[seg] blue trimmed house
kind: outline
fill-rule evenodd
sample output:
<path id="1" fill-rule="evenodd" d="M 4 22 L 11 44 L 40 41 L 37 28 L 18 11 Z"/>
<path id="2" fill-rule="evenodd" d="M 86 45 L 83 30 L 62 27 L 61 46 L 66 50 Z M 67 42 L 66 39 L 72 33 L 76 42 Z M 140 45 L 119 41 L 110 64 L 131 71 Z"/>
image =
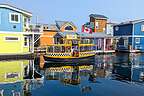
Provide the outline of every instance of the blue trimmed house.
<path id="1" fill-rule="evenodd" d="M 31 19 L 32 15 L 33 14 L 29 12 L 22 9 L 20 9 L 14 6 L 6 4 L 0 4 L 0 46 L 0 55 L 18 55 L 18 54 L 22 55 L 26 54 L 30 54 L 34 51 L 33 50 L 32 32 L 28 32 Z"/>
<path id="2" fill-rule="evenodd" d="M 116 49 L 117 51 L 132 52 L 144 52 L 144 19 L 139 19 L 141 20 L 136 20 L 132 21 L 124 22 L 114 26 L 114 36 L 117 38 L 116 43 Z"/>

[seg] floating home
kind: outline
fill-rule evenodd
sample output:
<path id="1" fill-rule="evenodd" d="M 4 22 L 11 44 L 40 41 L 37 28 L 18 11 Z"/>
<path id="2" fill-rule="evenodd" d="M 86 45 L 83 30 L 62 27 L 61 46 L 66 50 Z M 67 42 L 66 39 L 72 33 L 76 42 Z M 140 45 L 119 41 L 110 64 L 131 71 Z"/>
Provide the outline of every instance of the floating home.
<path id="1" fill-rule="evenodd" d="M 30 33 L 29 27 L 32 15 L 33 14 L 29 12 L 22 9 L 20 9 L 11 5 L 5 4 L 0 4 L 0 36 L 0 45 L 1 43 L 0 50 L 0 55 L 27 55 L 33 53 L 33 41 L 34 43 L 33 36 L 34 38 L 33 34 L 35 33 L 31 32 Z"/>
<path id="2" fill-rule="evenodd" d="M 92 35 L 88 37 L 91 37 L 92 36 L 94 40 L 94 42 L 96 46 L 96 53 L 111 53 L 115 52 L 114 43 L 115 40 L 113 36 L 113 30 L 110 29 L 113 29 L 112 23 L 110 24 L 111 23 L 107 23 L 107 19 L 108 19 L 106 16 L 97 14 L 91 14 L 89 15 L 90 19 L 90 22 L 88 22 L 85 24 L 83 25 L 86 27 L 91 29 L 93 31 L 89 33 Z"/>
<path id="3" fill-rule="evenodd" d="M 77 27 L 72 23 L 74 22 L 62 21 L 56 21 L 56 24 L 44 24 L 43 27 L 43 32 L 41 33 L 43 33 L 40 38 L 40 45 L 41 47 L 46 46 L 50 44 L 54 44 L 59 42 L 63 42 L 61 40 L 61 38 L 56 38 L 55 40 L 54 36 L 58 33 L 56 32 L 76 32 L 77 31 Z"/>
<path id="4" fill-rule="evenodd" d="M 136 20 L 132 21 L 124 22 L 114 26 L 114 36 L 118 39 L 116 40 L 117 42 L 116 49 L 117 51 L 132 52 L 144 52 L 144 19 L 139 19 L 141 20 Z"/>

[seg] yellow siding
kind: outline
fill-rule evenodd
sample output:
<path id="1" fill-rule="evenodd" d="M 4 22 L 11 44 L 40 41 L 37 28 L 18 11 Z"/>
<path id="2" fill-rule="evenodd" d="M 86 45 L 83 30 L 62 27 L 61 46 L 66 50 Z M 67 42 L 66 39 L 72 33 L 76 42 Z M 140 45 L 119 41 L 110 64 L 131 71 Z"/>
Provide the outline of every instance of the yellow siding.
<path id="1" fill-rule="evenodd" d="M 29 51 L 29 47 L 24 47 L 23 49 L 23 53 L 28 53 Z"/>
<path id="2" fill-rule="evenodd" d="M 27 53 L 29 49 L 29 47 L 24 47 L 24 38 L 23 34 L 0 34 L 0 54 L 18 54 Z M 7 41 L 6 42 L 5 37 L 17 37 L 20 39 L 16 41 Z"/>
<path id="3" fill-rule="evenodd" d="M 0 73 L 0 82 L 11 82 L 22 81 L 23 80 L 24 72 L 24 64 L 26 67 L 26 63 L 28 65 L 28 59 L 27 62 L 25 61 L 1 61 L 0 64 L 0 70 L 1 68 Z M 6 78 L 6 76 L 9 72 L 9 74 L 12 73 L 10 74 L 15 73 L 19 74 L 18 78 Z"/>

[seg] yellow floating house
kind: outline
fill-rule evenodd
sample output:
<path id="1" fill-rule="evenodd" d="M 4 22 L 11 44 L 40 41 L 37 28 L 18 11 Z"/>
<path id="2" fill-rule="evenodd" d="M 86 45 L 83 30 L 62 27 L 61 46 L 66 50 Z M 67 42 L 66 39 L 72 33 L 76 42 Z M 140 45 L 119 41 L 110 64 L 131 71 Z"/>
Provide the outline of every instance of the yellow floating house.
<path id="1" fill-rule="evenodd" d="M 4 55 L 27 54 L 31 54 L 33 51 L 33 33 L 29 31 L 29 26 L 31 19 L 32 15 L 33 14 L 29 12 L 22 9 L 17 8 L 13 6 L 6 4 L 0 4 L 0 55 Z"/>

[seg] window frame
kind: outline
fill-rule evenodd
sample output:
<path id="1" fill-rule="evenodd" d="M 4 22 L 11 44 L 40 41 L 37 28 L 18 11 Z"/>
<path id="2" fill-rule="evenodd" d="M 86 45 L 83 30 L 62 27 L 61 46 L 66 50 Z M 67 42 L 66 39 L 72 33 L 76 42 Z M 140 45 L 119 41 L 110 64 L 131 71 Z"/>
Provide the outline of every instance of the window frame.
<path id="1" fill-rule="evenodd" d="M 98 29 L 99 29 L 99 22 L 97 20 L 95 23 L 95 28 Z"/>
<path id="2" fill-rule="evenodd" d="M 135 38 L 135 43 L 139 44 L 140 42 L 140 38 Z"/>
<path id="3" fill-rule="evenodd" d="M 24 36 L 24 43 L 24 47 L 29 47 L 29 40 L 27 36 Z M 25 44 L 27 41 L 27 45 L 25 45 Z M 26 37 L 26 41 L 25 40 Z"/>
<path id="4" fill-rule="evenodd" d="M 144 32 L 144 24 L 142 24 L 141 27 L 141 31 Z"/>
<path id="5" fill-rule="evenodd" d="M 69 31 L 73 31 L 74 29 L 72 26 L 68 25 L 69 26 L 65 26 L 64 30 Z M 71 29 L 70 30 L 70 28 L 71 28 Z"/>
<path id="6" fill-rule="evenodd" d="M 18 13 L 9 13 L 9 22 L 12 23 L 20 23 L 20 14 Z M 12 20 L 12 15 L 15 15 L 13 16 L 17 15 L 18 17 L 18 21 L 13 20 L 15 21 Z M 14 19 L 15 19 L 15 18 L 14 17 Z"/>

